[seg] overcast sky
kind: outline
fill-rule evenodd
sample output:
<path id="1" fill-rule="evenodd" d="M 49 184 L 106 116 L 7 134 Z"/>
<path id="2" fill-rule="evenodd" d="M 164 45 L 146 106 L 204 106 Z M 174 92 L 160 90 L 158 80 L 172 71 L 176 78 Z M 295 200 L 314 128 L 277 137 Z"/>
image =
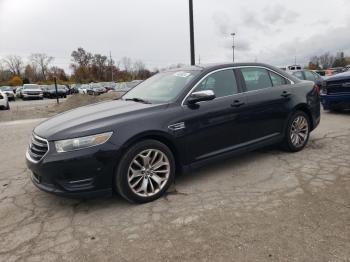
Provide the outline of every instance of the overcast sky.
<path id="1" fill-rule="evenodd" d="M 181 63 L 189 64 L 188 0 L 0 0 L 0 59 L 13 53 L 27 58 L 31 53 L 42 52 L 55 57 L 54 64 L 69 69 L 71 51 L 81 46 L 90 52 L 108 54 L 110 50 L 115 61 L 125 56 L 144 61 L 150 69 Z M 281 0 L 246 0 L 242 1 L 226 0 L 194 0 L 196 62 L 199 55 L 202 63 L 224 62 L 232 59 L 232 43 L 231 32 L 236 32 L 236 61 L 256 61 L 269 63 L 278 66 L 293 63 L 295 55 L 298 63 L 306 63 L 311 56 L 328 51 L 335 53 L 342 50 L 350 55 L 350 0 L 295 0 L 291 1 Z"/>

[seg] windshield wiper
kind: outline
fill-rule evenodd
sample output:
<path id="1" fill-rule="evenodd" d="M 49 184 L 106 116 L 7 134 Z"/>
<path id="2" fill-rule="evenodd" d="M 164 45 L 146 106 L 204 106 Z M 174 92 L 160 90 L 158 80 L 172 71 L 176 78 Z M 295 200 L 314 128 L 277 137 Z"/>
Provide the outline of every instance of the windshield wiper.
<path id="1" fill-rule="evenodd" d="M 150 104 L 152 103 L 148 101 L 141 98 L 126 98 L 125 101 L 131 101 L 138 102 L 146 104 Z"/>

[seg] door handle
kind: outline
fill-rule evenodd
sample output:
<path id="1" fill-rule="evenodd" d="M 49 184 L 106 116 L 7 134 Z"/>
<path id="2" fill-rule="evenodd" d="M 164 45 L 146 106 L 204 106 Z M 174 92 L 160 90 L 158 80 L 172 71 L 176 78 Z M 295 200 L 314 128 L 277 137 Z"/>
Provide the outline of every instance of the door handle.
<path id="1" fill-rule="evenodd" d="M 239 107 L 245 104 L 245 102 L 239 100 L 235 100 L 231 105 L 233 107 Z"/>
<path id="2" fill-rule="evenodd" d="M 287 91 L 283 91 L 281 95 L 281 96 L 286 98 L 290 96 L 291 94 L 291 93 Z"/>

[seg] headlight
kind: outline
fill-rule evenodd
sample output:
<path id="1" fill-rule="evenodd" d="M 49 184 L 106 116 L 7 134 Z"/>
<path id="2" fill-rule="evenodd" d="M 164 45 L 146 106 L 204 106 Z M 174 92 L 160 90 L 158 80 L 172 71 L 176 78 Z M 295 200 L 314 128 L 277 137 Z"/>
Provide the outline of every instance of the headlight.
<path id="1" fill-rule="evenodd" d="M 55 144 L 56 151 L 59 153 L 73 151 L 95 146 L 103 144 L 107 142 L 111 136 L 112 136 L 113 132 L 109 132 L 105 133 L 88 136 L 71 139 L 56 141 Z"/>

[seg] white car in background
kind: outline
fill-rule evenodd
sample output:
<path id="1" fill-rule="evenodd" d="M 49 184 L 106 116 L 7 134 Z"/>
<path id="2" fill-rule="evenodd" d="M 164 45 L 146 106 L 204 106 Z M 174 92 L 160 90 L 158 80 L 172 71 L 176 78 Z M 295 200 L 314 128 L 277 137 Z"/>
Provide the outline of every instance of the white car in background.
<path id="1" fill-rule="evenodd" d="M 43 99 L 43 91 L 40 87 L 39 85 L 35 84 L 25 84 L 24 83 L 23 88 L 21 92 L 23 101 L 24 100 L 27 99 L 33 99 L 31 98 L 39 99 Z"/>
<path id="2" fill-rule="evenodd" d="M 79 94 L 87 94 L 87 87 L 89 86 L 84 84 L 80 86 L 79 85 L 78 90 Z"/>
<path id="3" fill-rule="evenodd" d="M 0 108 L 2 109 L 9 110 L 10 108 L 7 95 L 4 92 L 0 91 Z"/>
<path id="4" fill-rule="evenodd" d="M 10 101 L 12 101 L 10 100 L 15 101 L 15 94 L 12 87 L 8 86 L 2 86 L 1 88 L 0 86 L 0 90 L 7 95 L 8 100 Z"/>

